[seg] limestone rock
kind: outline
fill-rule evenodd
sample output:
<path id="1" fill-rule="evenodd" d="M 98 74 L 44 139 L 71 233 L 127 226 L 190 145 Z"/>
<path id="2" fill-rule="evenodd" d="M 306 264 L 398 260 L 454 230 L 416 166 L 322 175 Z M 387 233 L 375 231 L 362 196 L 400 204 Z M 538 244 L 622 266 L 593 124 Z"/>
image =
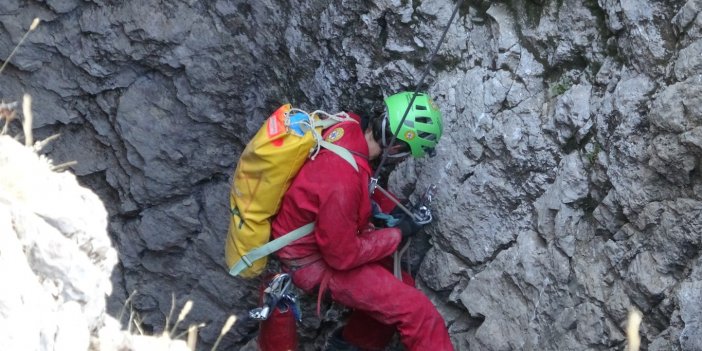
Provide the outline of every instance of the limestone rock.
<path id="1" fill-rule="evenodd" d="M 642 338 L 649 350 L 695 350 L 700 313 L 694 306 L 699 279 L 700 224 L 702 133 L 701 68 L 702 6 L 700 0 L 638 0 L 464 2 L 420 88 L 429 92 L 444 113 L 444 133 L 435 158 L 403 161 L 387 178 L 393 192 L 415 199 L 431 182 L 440 186 L 434 201 L 435 222 L 426 228 L 430 245 L 418 272 L 420 285 L 444 315 L 456 345 L 466 349 L 617 349 L 625 347 L 621 326 L 631 305 L 643 310 Z M 39 140 L 60 132 L 62 136 L 44 149 L 56 164 L 73 161 L 72 172 L 101 198 L 108 213 L 94 206 L 77 222 L 69 218 L 76 204 L 47 201 L 42 194 L 57 190 L 39 184 L 40 194 L 23 207 L 0 202 L 0 224 L 21 229 L 22 237 L 3 238 L 0 259 L 20 263 L 21 255 L 10 256 L 5 247 L 24 247 L 31 256 L 5 275 L 34 272 L 54 276 L 41 284 L 17 279 L 17 285 L 51 290 L 49 298 L 34 290 L 36 304 L 25 308 L 53 311 L 46 324 L 22 329 L 38 339 L 55 331 L 55 321 L 74 314 L 74 302 L 60 309 L 53 300 L 74 301 L 91 317 L 104 306 L 87 295 L 106 292 L 106 278 L 113 282 L 107 308 L 116 317 L 128 296 L 137 290 L 131 305 L 154 334 L 163 331 L 174 297 L 178 307 L 191 298 L 198 307 L 182 325 L 208 323 L 198 332 L 202 350 L 215 343 L 221 323 L 231 313 L 242 315 L 256 304 L 259 281 L 228 277 L 223 260 L 223 242 L 228 222 L 229 181 L 241 151 L 266 117 L 282 103 L 333 112 L 351 110 L 368 117 L 382 114 L 382 97 L 415 87 L 456 3 L 450 0 L 353 2 L 221 0 L 206 2 L 39 0 L 0 3 L 0 57 L 7 57 L 35 16 L 42 19 L 0 76 L 0 97 L 12 102 L 28 91 L 35 99 L 34 133 Z M 302 298 L 306 318 L 299 328 L 302 350 L 318 349 L 344 314 L 313 317 L 314 297 Z M 239 323 L 219 347 L 234 350 L 252 342 L 257 330 L 255 323 Z M 107 226 L 120 260 L 111 277 L 96 277 L 116 262 L 104 239 L 87 239 L 80 227 Z M 47 242 L 78 258 L 69 260 L 50 256 L 34 242 Z M 77 343 L 84 343 L 84 333 L 65 330 Z M 80 273 L 93 278 L 56 284 Z M 18 291 L 2 291 L 10 301 L 19 301 Z M 20 119 L 9 124 L 11 136 L 21 129 Z M 80 248 L 92 246 L 97 254 L 87 257 Z M 27 338 L 8 340 L 25 349 Z M 79 261 L 99 268 L 74 268 Z M 89 328 L 100 323 L 84 318 Z"/>

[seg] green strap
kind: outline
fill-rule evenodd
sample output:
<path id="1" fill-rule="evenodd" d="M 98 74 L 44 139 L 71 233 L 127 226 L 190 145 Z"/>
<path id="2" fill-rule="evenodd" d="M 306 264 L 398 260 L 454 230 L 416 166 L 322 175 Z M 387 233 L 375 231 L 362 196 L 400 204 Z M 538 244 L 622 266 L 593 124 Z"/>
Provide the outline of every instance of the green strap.
<path id="1" fill-rule="evenodd" d="M 336 154 L 346 161 L 358 172 L 358 167 L 356 162 L 352 154 L 346 149 L 342 147 L 326 141 L 320 138 L 318 141 L 321 147 L 325 148 Z"/>
<path id="2" fill-rule="evenodd" d="M 252 266 L 254 262 L 279 250 L 296 240 L 301 238 L 311 233 L 313 230 L 315 222 L 307 224 L 292 231 L 276 239 L 271 241 L 266 244 L 251 251 L 245 255 L 234 265 L 229 270 L 229 275 L 236 276 L 244 270 Z"/>
<path id="3" fill-rule="evenodd" d="M 358 172 L 358 167 L 356 162 L 352 154 L 346 149 L 337 145 L 328 142 L 324 140 L 321 136 L 316 130 L 311 130 L 316 134 L 316 138 L 320 146 L 325 148 L 331 151 L 339 156 L 346 161 Z M 347 120 L 342 121 L 331 118 L 326 119 L 320 119 L 315 122 L 315 127 L 322 127 L 322 130 L 339 123 Z"/>

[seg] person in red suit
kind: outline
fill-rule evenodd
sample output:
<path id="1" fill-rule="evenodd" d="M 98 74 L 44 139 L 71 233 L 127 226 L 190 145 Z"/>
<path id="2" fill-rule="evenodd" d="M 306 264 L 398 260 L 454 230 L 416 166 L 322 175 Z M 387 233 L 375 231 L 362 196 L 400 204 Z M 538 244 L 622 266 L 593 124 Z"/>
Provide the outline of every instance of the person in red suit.
<path id="1" fill-rule="evenodd" d="M 335 153 L 324 149 L 312 160 L 308 160 L 302 167 L 284 196 L 278 213 L 272 223 L 272 237 L 276 238 L 311 222 L 315 223 L 313 232 L 281 249 L 276 253 L 284 269 L 291 274 L 294 284 L 308 293 L 317 293 L 319 297 L 330 296 L 332 300 L 353 310 L 346 324 L 332 339 L 331 349 L 366 350 L 382 350 L 390 341 L 395 332 L 399 333 L 401 342 L 407 350 L 447 351 L 453 349 L 443 318 L 429 299 L 419 290 L 414 287 L 414 282 L 408 274 L 404 274 L 402 282 L 394 276 L 388 264 L 388 259 L 403 241 L 414 235 L 422 227 L 405 215 L 395 227 L 377 228 L 371 223 L 372 207 L 369 183 L 372 172 L 369 162 L 379 157 L 387 147 L 388 157 L 422 157 L 436 145 L 442 133 L 441 113 L 428 95 L 421 93 L 401 92 L 385 99 L 386 110 L 384 116 L 371 121 L 365 131 L 358 122 L 349 121 L 334 125 L 323 132 L 323 139 L 351 151 L 358 166 L 358 171 Z M 406 113 L 404 122 L 393 145 L 387 144 Z"/>

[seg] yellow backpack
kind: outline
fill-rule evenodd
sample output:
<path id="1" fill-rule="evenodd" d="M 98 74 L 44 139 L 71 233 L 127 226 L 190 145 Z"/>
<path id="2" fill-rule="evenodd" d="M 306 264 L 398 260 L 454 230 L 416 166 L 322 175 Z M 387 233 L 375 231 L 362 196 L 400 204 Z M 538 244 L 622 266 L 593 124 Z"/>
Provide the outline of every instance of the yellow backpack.
<path id="1" fill-rule="evenodd" d="M 343 121 L 356 121 L 345 113 L 329 114 L 322 111 L 316 111 L 311 114 L 285 104 L 276 110 L 266 121 L 246 147 L 237 164 L 230 193 L 230 206 L 231 212 L 229 228 L 225 248 L 226 263 L 231 275 L 249 278 L 259 275 L 265 268 L 267 261 L 267 256 L 288 244 L 310 233 L 315 223 L 310 223 L 269 242 L 270 234 L 270 221 L 279 209 L 282 199 L 292 180 L 307 159 L 315 156 L 321 147 L 327 148 L 343 158 L 358 170 L 355 160 L 349 151 L 337 145 L 324 141 L 321 136 L 322 129 Z"/>

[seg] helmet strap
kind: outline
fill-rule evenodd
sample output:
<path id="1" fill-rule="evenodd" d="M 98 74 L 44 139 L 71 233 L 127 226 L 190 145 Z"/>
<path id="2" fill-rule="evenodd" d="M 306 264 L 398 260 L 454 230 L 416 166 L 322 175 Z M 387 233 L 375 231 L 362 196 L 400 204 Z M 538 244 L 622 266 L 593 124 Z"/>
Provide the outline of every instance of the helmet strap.
<path id="1" fill-rule="evenodd" d="M 383 149 L 387 148 L 389 147 L 388 142 L 386 138 L 386 133 L 388 121 L 388 116 L 387 111 L 383 114 L 382 120 L 381 141 L 381 145 Z M 410 151 L 404 151 L 406 152 L 401 152 L 393 154 L 386 154 L 386 157 L 391 158 L 403 158 L 410 155 Z M 398 139 L 397 137 L 394 139 Z"/>

